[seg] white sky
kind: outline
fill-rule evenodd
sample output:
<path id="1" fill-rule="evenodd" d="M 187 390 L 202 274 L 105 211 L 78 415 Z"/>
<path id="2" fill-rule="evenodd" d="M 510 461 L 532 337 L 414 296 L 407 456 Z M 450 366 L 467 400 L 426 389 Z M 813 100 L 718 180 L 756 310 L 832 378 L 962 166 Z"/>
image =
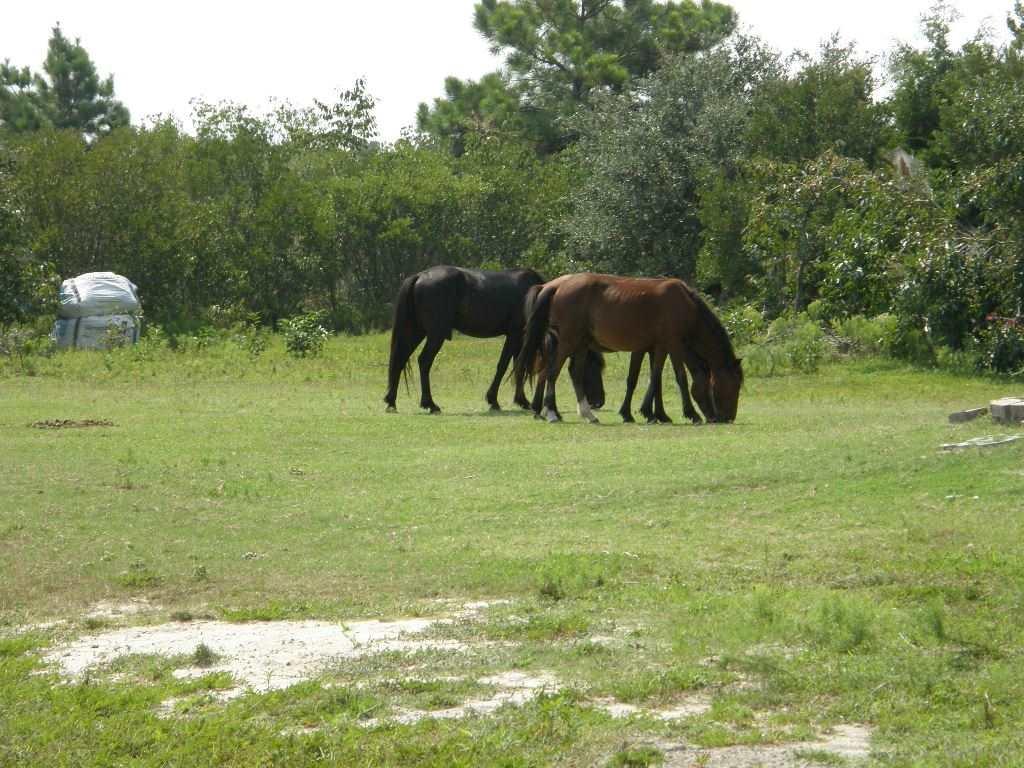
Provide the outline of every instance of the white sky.
<path id="1" fill-rule="evenodd" d="M 35 0 L 6 7 L 0 27 L 0 59 L 41 71 L 51 27 L 59 21 L 66 36 L 80 39 L 103 77 L 114 74 L 116 95 L 129 107 L 134 123 L 154 113 L 172 113 L 187 122 L 190 98 L 244 102 L 261 113 L 272 96 L 303 107 L 315 98 L 330 102 L 337 91 L 349 87 L 358 77 L 366 77 L 369 92 L 378 99 L 377 117 L 383 139 L 396 140 L 403 126 L 414 124 L 417 104 L 442 95 L 446 75 L 475 79 L 499 66 L 472 25 L 474 0 L 335 0 L 329 4 L 299 0 L 283 3 L 181 0 L 165 3 L 114 0 Z M 733 0 L 742 25 L 786 54 L 795 48 L 813 50 L 834 31 L 857 43 L 864 53 L 877 53 L 891 49 L 894 40 L 918 41 L 919 20 L 932 0 Z M 1013 0 L 960 0 L 963 19 L 954 26 L 955 43 L 963 42 L 985 21 L 1002 37 Z"/>

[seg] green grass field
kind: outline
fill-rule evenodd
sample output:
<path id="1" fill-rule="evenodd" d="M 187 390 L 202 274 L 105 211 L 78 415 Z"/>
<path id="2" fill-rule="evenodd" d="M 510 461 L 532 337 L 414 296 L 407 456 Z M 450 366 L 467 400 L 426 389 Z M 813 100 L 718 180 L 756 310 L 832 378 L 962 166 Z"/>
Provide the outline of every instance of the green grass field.
<path id="1" fill-rule="evenodd" d="M 579 421 L 565 376 L 558 391 L 565 424 L 547 425 L 518 412 L 487 413 L 483 398 L 500 345 L 460 337 L 441 351 L 432 380 L 441 416 L 419 413 L 417 381 L 400 391 L 399 414 L 384 414 L 387 338 L 333 338 L 321 359 L 290 360 L 277 340 L 257 359 L 228 343 L 189 353 L 135 349 L 8 362 L 0 375 L 0 765 L 654 765 L 729 764 L 723 747 L 802 743 L 845 723 L 871 727 L 871 765 L 1021 765 L 1024 760 L 1024 543 L 1024 449 L 1020 446 L 943 453 L 939 444 L 1004 431 L 987 420 L 951 427 L 946 414 L 1015 391 L 1011 383 L 919 371 L 877 358 L 830 364 L 816 374 L 748 379 L 735 425 L 695 427 L 682 423 L 678 394 L 665 386 L 673 426 L 623 425 L 615 412 L 624 389 L 626 356 L 612 356 L 605 376 L 609 399 L 598 427 Z M 109 628 L 110 621 L 84 617 L 96 602 L 142 599 L 151 606 L 134 623 L 205 617 L 245 622 L 312 618 L 337 621 L 438 615 L 443 601 L 504 600 L 474 621 L 438 626 L 433 633 L 471 645 L 471 653 L 392 653 L 339 665 L 294 688 L 219 703 L 199 698 L 194 711 L 158 717 L 160 701 L 223 686 L 216 676 L 187 682 L 172 675 L 183 660 L 137 657 L 65 685 L 40 655 L 76 637 Z M 386 717 L 396 706 L 446 707 L 475 693 L 480 677 L 508 670 L 554 674 L 564 688 L 487 716 L 399 724 Z M 645 715 L 617 720 L 589 704 L 606 696 L 645 708 L 669 707 L 696 694 L 711 700 L 707 711 L 667 723 Z M 33 423 L 61 419 L 111 421 L 111 426 L 42 429 Z M 801 765 L 848 763 L 829 752 L 805 750 Z M 706 751 L 686 763 L 668 745 L 675 743 Z M 25 629 L 58 618 L 64 625 Z"/>

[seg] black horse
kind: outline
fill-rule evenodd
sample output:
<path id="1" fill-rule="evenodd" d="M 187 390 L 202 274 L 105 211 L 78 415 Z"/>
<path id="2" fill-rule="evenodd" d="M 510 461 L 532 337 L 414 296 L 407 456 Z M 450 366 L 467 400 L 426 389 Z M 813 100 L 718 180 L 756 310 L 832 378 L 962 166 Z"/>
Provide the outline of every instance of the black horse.
<path id="1" fill-rule="evenodd" d="M 497 394 L 501 380 L 510 362 L 520 351 L 525 323 L 524 303 L 531 287 L 544 283 L 544 278 L 532 269 L 492 271 L 445 266 L 435 266 L 404 279 L 397 294 L 391 340 L 387 391 L 384 398 L 388 411 L 395 410 L 399 380 L 412 354 L 425 338 L 427 342 L 418 357 L 421 383 L 421 407 L 435 413 L 441 412 L 431 393 L 429 374 L 435 357 L 446 339 L 450 340 L 454 331 L 481 338 L 505 336 L 495 375 L 484 397 L 492 410 L 500 410 Z M 594 407 L 603 406 L 604 394 L 601 372 L 604 361 L 598 352 L 587 354 L 583 384 Z M 524 409 L 530 407 L 520 379 L 516 384 L 514 403 Z"/>

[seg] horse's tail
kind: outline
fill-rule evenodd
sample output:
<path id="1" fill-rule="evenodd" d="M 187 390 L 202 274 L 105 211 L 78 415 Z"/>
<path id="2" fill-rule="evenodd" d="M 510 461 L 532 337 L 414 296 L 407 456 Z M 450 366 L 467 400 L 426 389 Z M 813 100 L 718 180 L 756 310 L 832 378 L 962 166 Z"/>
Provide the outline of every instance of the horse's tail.
<path id="1" fill-rule="evenodd" d="M 384 399 L 390 408 L 395 407 L 395 401 L 399 379 L 404 371 L 406 385 L 408 389 L 409 360 L 411 359 L 414 330 L 416 322 L 414 288 L 419 275 L 414 274 L 403 281 L 396 296 L 393 325 L 390 346 L 388 377 L 388 389 Z"/>
<path id="2" fill-rule="evenodd" d="M 552 300 L 556 290 L 547 286 L 536 293 L 532 290 L 528 292 L 524 308 L 527 316 L 522 346 L 515 365 L 516 382 L 522 382 L 526 376 L 532 381 L 538 354 L 542 353 L 545 338 L 548 328 Z"/>

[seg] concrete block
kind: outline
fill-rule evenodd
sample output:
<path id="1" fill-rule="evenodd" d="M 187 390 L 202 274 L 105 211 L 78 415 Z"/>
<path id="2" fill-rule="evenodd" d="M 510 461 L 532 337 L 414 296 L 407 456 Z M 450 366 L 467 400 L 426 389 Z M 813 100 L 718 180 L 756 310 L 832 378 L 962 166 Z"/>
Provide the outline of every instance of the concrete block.
<path id="1" fill-rule="evenodd" d="M 1012 397 L 1004 397 L 990 402 L 989 410 L 993 420 L 1003 423 L 1016 423 L 1024 421 L 1024 398 Z"/>
<path id="2" fill-rule="evenodd" d="M 971 421 L 988 412 L 988 408 L 980 407 L 953 413 L 949 415 L 949 423 L 962 423 Z"/>

